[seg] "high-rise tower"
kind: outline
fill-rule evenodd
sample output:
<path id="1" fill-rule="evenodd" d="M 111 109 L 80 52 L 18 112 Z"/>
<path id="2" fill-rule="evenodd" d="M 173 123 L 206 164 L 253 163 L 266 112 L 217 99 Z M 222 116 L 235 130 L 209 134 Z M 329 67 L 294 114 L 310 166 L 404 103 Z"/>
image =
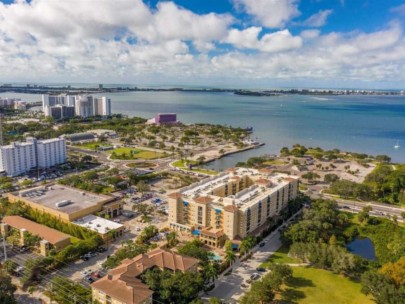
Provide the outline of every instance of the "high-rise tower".
<path id="1" fill-rule="evenodd" d="M 3 124 L 2 118 L 2 114 L 0 109 L 0 146 L 3 145 L 3 128 L 2 124 Z"/>

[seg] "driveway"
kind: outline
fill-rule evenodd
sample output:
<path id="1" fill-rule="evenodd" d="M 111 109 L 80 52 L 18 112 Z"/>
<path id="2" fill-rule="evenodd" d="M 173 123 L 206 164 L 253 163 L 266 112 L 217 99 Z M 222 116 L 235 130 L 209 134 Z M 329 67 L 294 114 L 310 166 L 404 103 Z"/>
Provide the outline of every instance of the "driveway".
<path id="1" fill-rule="evenodd" d="M 241 263 L 238 259 L 233 265 L 231 275 L 220 277 L 216 282 L 216 288 L 208 293 L 209 297 L 216 297 L 222 299 L 239 299 L 243 294 L 247 290 L 240 286 L 244 282 L 247 286 L 246 280 L 249 279 L 252 274 L 257 272 L 256 269 L 258 267 L 267 260 L 267 258 L 273 254 L 281 247 L 280 234 L 278 230 L 265 239 L 267 241 L 264 247 L 259 247 L 252 257 L 253 258 Z"/>
<path id="2" fill-rule="evenodd" d="M 265 242 L 265 246 L 261 247 L 257 246 L 253 249 L 254 255 L 248 260 L 241 263 L 238 258 L 232 266 L 232 273 L 229 275 L 221 275 L 217 280 L 215 289 L 207 293 L 207 297 L 215 297 L 225 300 L 233 299 L 237 300 L 249 289 L 241 287 L 241 283 L 245 283 L 247 285 L 246 281 L 253 273 L 257 273 L 256 268 L 260 266 L 264 262 L 282 246 L 280 239 L 280 230 L 284 225 L 283 225 L 266 237 L 262 242 Z M 298 212 L 291 218 L 295 218 L 300 212 Z M 262 275 L 266 273 L 259 273 Z M 223 272 L 227 274 L 227 271 Z"/>

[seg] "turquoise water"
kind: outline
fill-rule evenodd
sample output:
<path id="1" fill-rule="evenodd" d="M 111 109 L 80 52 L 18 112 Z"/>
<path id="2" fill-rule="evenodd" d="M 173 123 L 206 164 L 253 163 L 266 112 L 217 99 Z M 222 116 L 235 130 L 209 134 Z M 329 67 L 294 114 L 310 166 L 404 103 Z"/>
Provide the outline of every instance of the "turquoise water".
<path id="1" fill-rule="evenodd" d="M 263 97 L 241 96 L 230 93 L 161 92 L 129 92 L 110 94 L 113 112 L 134 116 L 149 118 L 160 112 L 174 112 L 178 114 L 178 119 L 186 123 L 195 123 L 200 122 L 224 124 L 243 127 L 253 126 L 255 131 L 253 137 L 267 144 L 261 148 L 227 157 L 210 164 L 213 168 L 222 169 L 233 165 L 239 161 L 244 161 L 251 156 L 269 153 L 278 153 L 281 147 L 299 143 L 309 146 L 318 146 L 329 149 L 338 148 L 343 150 L 361 152 L 375 155 L 384 154 L 391 156 L 394 161 L 405 162 L 405 96 L 331 96 L 323 97 L 295 95 Z M 19 96 L 28 100 L 40 100 L 40 96 L 25 94 L 0 94 L 0 96 Z M 401 149 L 395 150 L 393 146 L 400 141 Z"/>
<path id="2" fill-rule="evenodd" d="M 354 254 L 358 255 L 366 259 L 376 261 L 377 259 L 375 254 L 375 250 L 374 246 L 372 242 L 369 238 L 357 238 L 347 245 L 347 249 Z"/>

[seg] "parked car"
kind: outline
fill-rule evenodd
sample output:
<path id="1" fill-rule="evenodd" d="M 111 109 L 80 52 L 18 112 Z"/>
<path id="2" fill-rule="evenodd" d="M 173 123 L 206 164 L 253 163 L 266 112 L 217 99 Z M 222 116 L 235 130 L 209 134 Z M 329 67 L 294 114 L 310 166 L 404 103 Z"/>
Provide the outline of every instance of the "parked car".
<path id="1" fill-rule="evenodd" d="M 91 276 L 87 276 L 86 278 L 85 276 L 85 281 L 90 284 L 94 282 L 95 281 Z"/>
<path id="2" fill-rule="evenodd" d="M 251 280 L 256 280 L 260 278 L 260 274 L 256 273 L 253 273 L 250 277 Z"/>
<path id="3" fill-rule="evenodd" d="M 261 242 L 259 245 L 259 247 L 264 247 L 265 246 L 265 242 Z"/>
<path id="4" fill-rule="evenodd" d="M 96 249 L 98 251 L 96 252 L 103 253 L 101 252 L 105 252 L 108 250 L 104 247 L 100 247 Z"/>
<path id="5" fill-rule="evenodd" d="M 81 272 L 81 274 L 83 277 L 87 277 L 87 276 L 91 275 L 91 274 L 93 271 L 89 269 L 87 270 L 85 270 Z"/>
<path id="6" fill-rule="evenodd" d="M 256 267 L 256 271 L 261 272 L 266 272 L 266 269 L 261 267 L 258 267 L 257 269 Z"/>

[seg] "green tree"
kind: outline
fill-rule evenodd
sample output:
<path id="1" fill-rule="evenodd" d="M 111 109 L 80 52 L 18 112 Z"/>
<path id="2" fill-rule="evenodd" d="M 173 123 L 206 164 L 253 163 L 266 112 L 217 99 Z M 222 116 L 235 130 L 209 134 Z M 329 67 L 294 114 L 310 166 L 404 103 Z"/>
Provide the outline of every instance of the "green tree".
<path id="1" fill-rule="evenodd" d="M 146 192 L 150 191 L 150 189 L 149 185 L 145 183 L 145 182 L 141 180 L 142 181 L 139 181 L 136 185 L 136 189 L 140 192 L 141 192 L 142 195 Z"/>
<path id="2" fill-rule="evenodd" d="M 171 248 L 177 245 L 178 241 L 177 234 L 175 231 L 171 231 L 173 232 L 170 232 L 166 235 L 167 245 L 168 248 Z"/>
<path id="3" fill-rule="evenodd" d="M 10 274 L 13 274 L 15 270 L 17 267 L 17 265 L 13 260 L 9 259 L 7 260 L 3 263 L 3 267 L 6 272 Z"/>
<path id="4" fill-rule="evenodd" d="M 69 304 L 73 303 L 88 304 L 92 304 L 92 297 L 90 288 L 87 288 L 80 284 L 72 281 L 67 278 L 59 276 L 52 277 L 51 284 L 50 283 L 51 288 L 49 292 L 50 299 L 60 304 Z"/>
<path id="5" fill-rule="evenodd" d="M 12 281 L 10 276 L 5 272 L 1 270 L 0 271 L 0 303 L 5 304 L 13 304 L 17 303 L 17 302 L 14 296 L 14 292 L 17 290 L 16 286 L 12 284 Z"/>
<path id="6" fill-rule="evenodd" d="M 340 179 L 338 175 L 331 173 L 330 174 L 326 174 L 324 177 L 324 182 L 327 183 L 331 183 L 335 182 Z"/>
<path id="7" fill-rule="evenodd" d="M 252 236 L 247 236 L 246 238 L 242 240 L 240 247 L 240 254 L 243 255 L 249 253 L 251 249 L 255 246 L 256 243 L 256 239 Z"/>
<path id="8" fill-rule="evenodd" d="M 361 278 L 362 287 L 362 291 L 366 294 L 371 294 L 377 304 L 400 304 L 405 303 L 405 288 L 396 288 L 395 284 L 386 276 L 376 272 L 370 271 L 363 274 Z"/>
<path id="9" fill-rule="evenodd" d="M 308 172 L 306 173 L 301 176 L 302 178 L 307 180 L 308 182 L 309 183 L 316 182 L 316 178 L 317 179 L 321 177 L 316 173 L 312 172 Z"/>

